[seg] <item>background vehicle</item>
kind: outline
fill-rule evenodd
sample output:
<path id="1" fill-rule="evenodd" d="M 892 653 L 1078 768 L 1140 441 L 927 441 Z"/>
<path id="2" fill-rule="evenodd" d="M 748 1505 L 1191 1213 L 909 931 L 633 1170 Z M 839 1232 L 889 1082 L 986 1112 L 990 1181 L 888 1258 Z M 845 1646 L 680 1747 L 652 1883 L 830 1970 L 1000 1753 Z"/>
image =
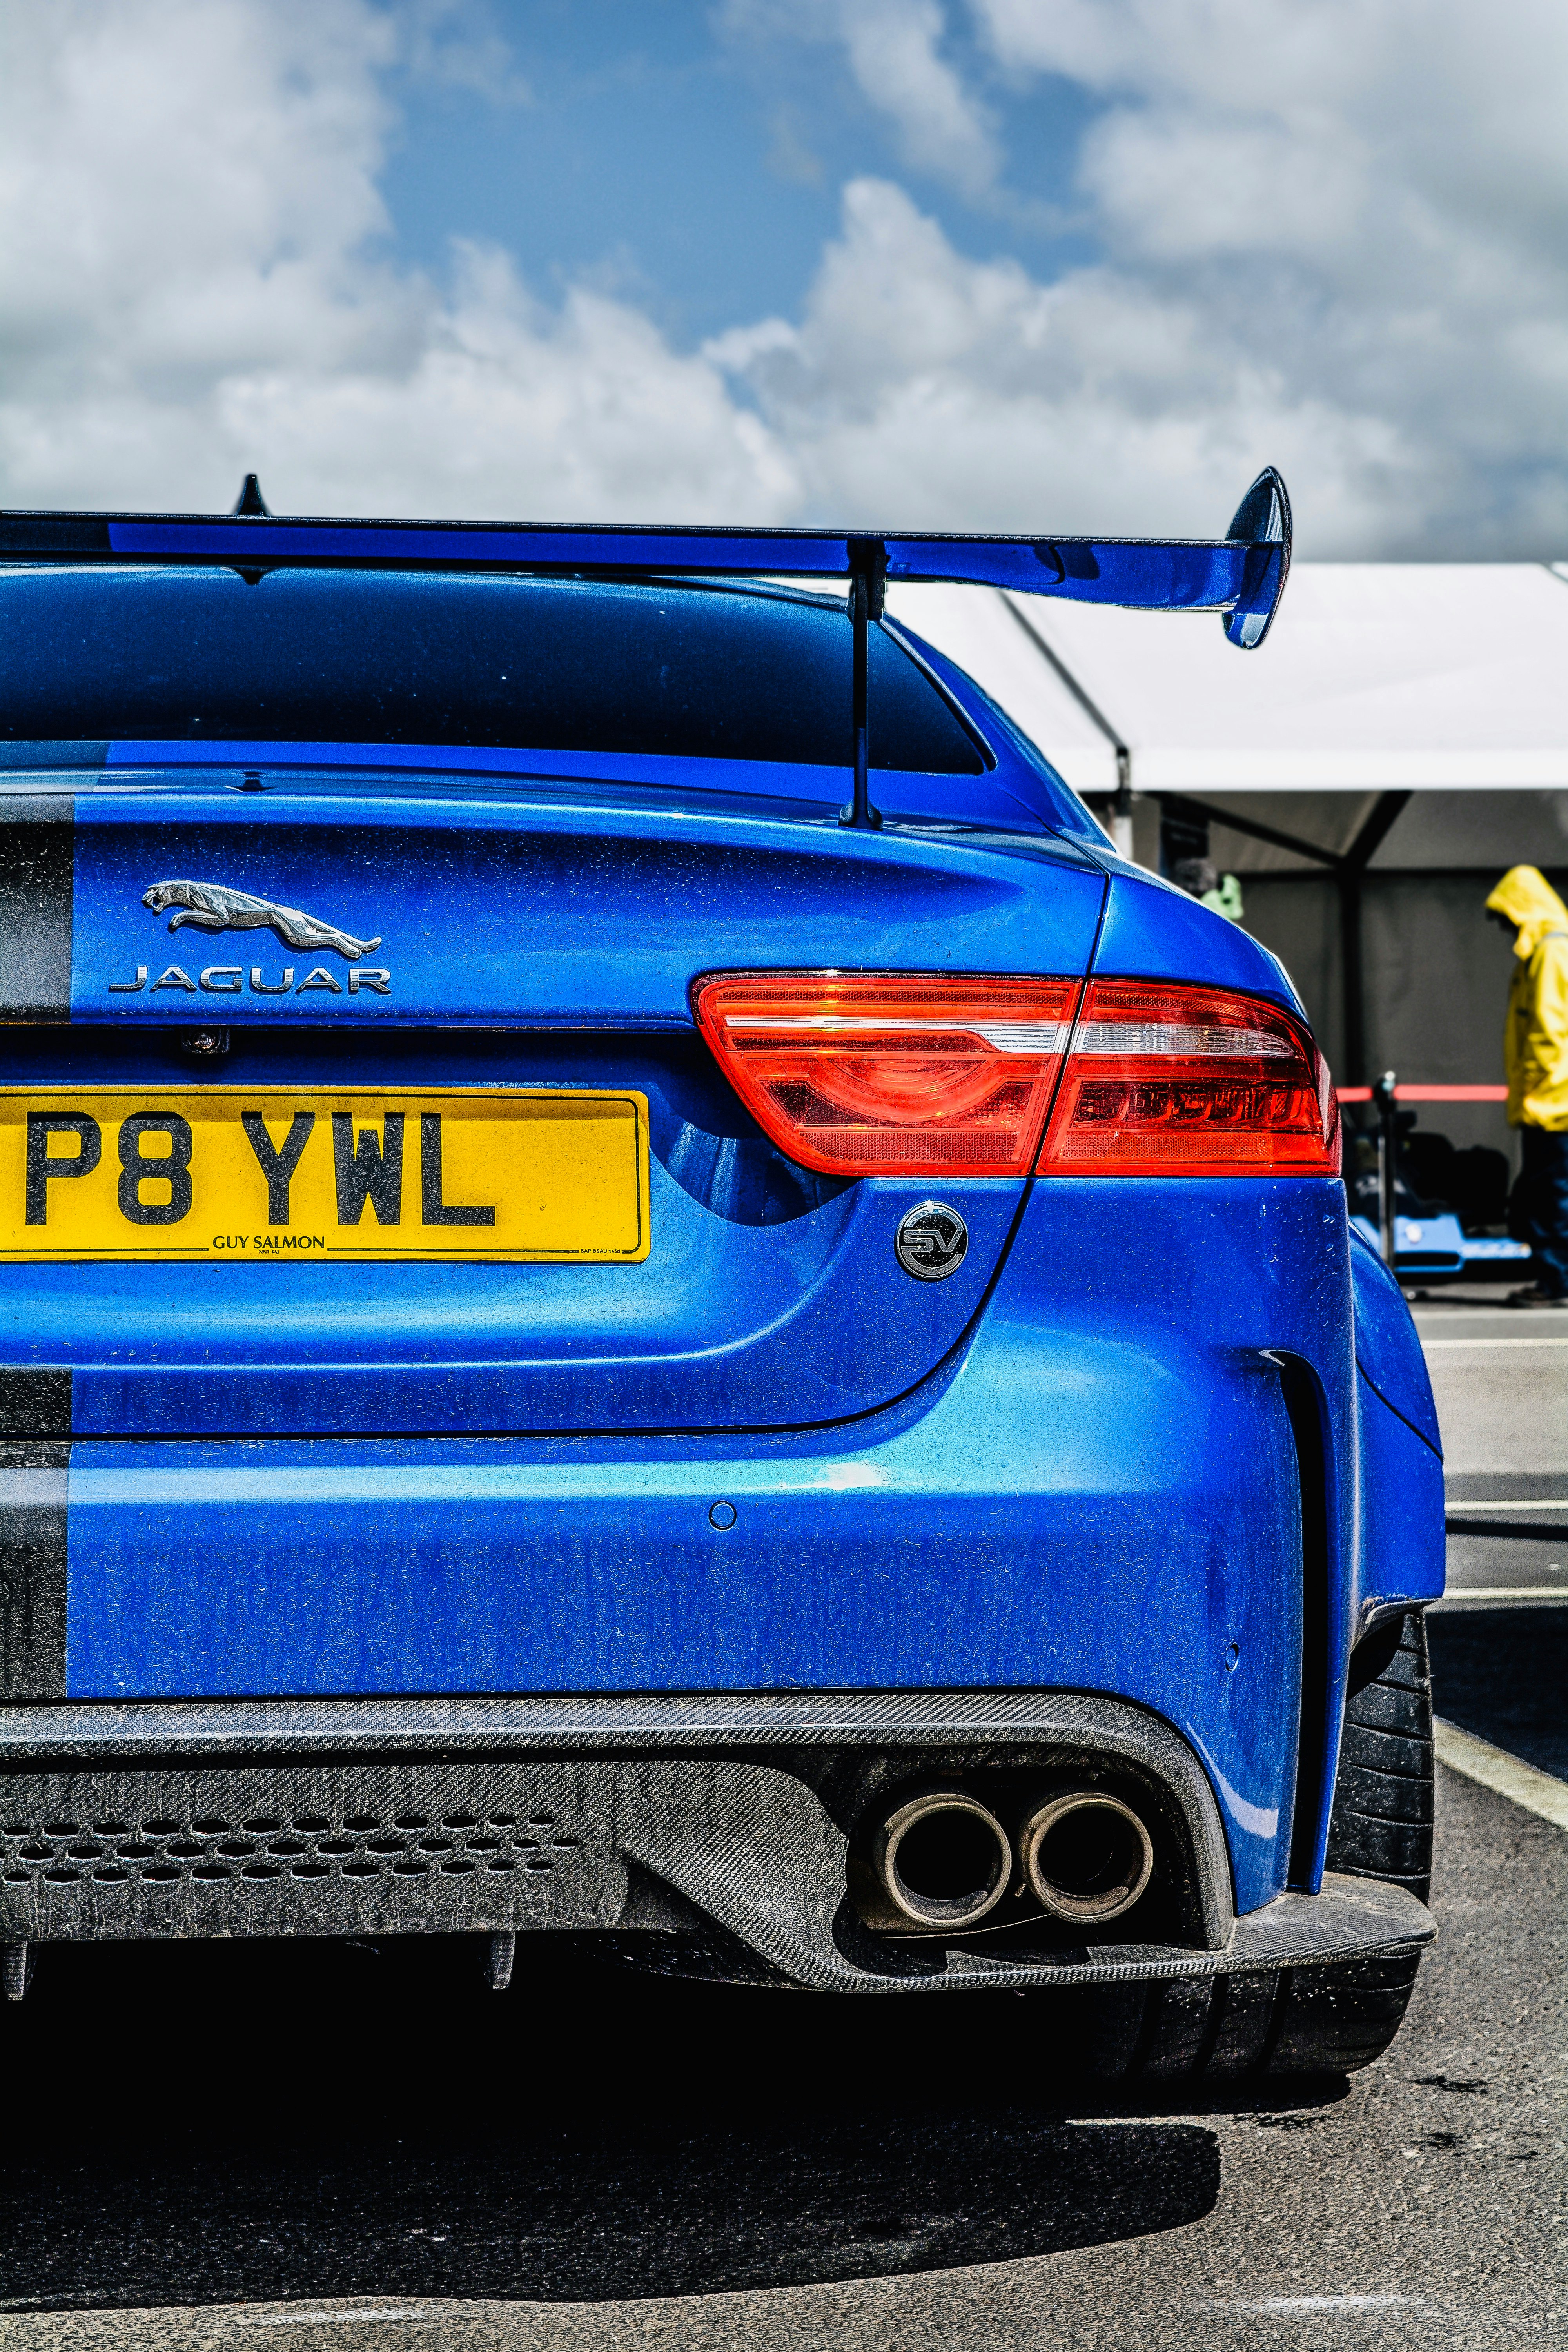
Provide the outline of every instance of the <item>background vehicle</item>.
<path id="1" fill-rule="evenodd" d="M 1457 1152 L 1445 1134 L 1418 1130 L 1419 1114 L 1406 1108 L 1394 1117 L 1392 1265 L 1402 1280 L 1511 1280 L 1529 1267 L 1531 1245 L 1508 1237 L 1510 1170 L 1506 1154 L 1479 1145 Z M 1373 1248 L 1379 1247 L 1383 1187 L 1376 1134 L 1365 1128 L 1346 1132 L 1343 1152 L 1345 1181 L 1354 1227 Z"/>
<path id="2" fill-rule="evenodd" d="M 934 652 L 878 617 L 889 571 L 1220 610 L 1237 644 L 1259 643 L 1285 583 L 1289 505 L 1265 477 L 1222 541 L 1163 546 L 12 516 L 4 524 L 7 1063 L 0 1131 L 7 1341 L 1 1919 L 14 1991 L 37 1945 L 76 1937 L 476 1932 L 503 1983 L 517 1932 L 570 1932 L 631 1963 L 739 1980 L 893 1994 L 1005 1985 L 1070 1999 L 1105 2070 L 1153 2075 L 1357 2064 L 1387 2043 L 1426 1940 L 1431 1734 L 1418 1606 L 1442 1589 L 1441 1473 L 1429 1389 L 1398 1288 L 1348 1232 L 1331 1085 L 1282 969 L 1235 928 L 1128 864 L 1000 712 Z M 757 580 L 788 571 L 847 580 L 849 604 Z"/>

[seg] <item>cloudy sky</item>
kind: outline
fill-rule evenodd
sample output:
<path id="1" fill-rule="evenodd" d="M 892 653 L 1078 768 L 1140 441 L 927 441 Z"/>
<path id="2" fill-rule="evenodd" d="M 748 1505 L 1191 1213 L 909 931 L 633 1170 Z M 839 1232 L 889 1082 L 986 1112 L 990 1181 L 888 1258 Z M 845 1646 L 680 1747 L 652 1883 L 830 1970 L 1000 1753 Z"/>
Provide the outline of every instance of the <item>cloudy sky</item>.
<path id="1" fill-rule="evenodd" d="M 226 507 L 251 466 L 276 509 L 1213 533 L 1261 462 L 1279 463 L 1296 493 L 1303 553 L 1452 557 L 1568 556 L 1568 10 L 1560 0 L 0 0 L 0 499 L 10 505 Z"/>

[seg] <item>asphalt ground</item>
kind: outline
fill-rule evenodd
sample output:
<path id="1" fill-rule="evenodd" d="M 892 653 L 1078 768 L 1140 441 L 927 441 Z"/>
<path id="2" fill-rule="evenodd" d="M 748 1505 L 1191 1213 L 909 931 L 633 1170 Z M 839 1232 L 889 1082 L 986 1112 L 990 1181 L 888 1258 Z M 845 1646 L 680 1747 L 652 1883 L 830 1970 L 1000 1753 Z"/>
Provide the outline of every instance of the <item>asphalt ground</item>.
<path id="1" fill-rule="evenodd" d="M 1543 1601 L 1568 1594 L 1568 1313 L 1522 1312 L 1502 1307 L 1497 1286 L 1456 1286 L 1415 1297 L 1412 1307 L 1426 1354 L 1444 1441 L 1450 1593 L 1460 1597 L 1527 1591 Z"/>
<path id="2" fill-rule="evenodd" d="M 291 1949 L 230 1947 L 53 1951 L 26 2004 L 5 2018 L 0 2347 L 358 2347 L 368 2352 L 492 2347 L 1531 2347 L 1559 2345 L 1563 2075 L 1568 2064 L 1568 1837 L 1518 1807 L 1446 1771 L 1440 1774 L 1438 1940 L 1389 2057 L 1358 2076 L 1195 2106 L 1125 2105 L 1073 2090 L 1047 2002 L 1006 1997 L 853 2001 L 668 1985 L 531 1953 L 503 1996 L 481 1989 L 476 1955 L 456 1943 Z"/>
<path id="3" fill-rule="evenodd" d="M 1562 2261 L 1568 2030 L 1568 1835 L 1499 1794 L 1440 1768 L 1434 1908 L 1441 1932 L 1391 2053 L 1360 2075 L 1190 2105 L 1120 2103 L 1079 2085 L 1049 1999 L 995 1996 L 852 2001 L 664 1984 L 586 1964 L 541 1937 L 502 1996 L 483 1988 L 474 1950 L 445 1938 L 373 1946 L 81 1948 L 47 1951 L 29 2000 L 0 2016 L 0 2347 L 362 2347 L 364 2352 L 671 2347 L 1061 2347 L 1061 2352 L 1486 2347 L 1513 2352 L 1565 2342 Z M 1555 1538 L 1450 1534 L 1450 1577 L 1471 1595 L 1430 1621 L 1441 1714 L 1562 1776 L 1565 1608 Z M 1558 1336 L 1555 1322 L 1458 1297 L 1416 1307 L 1430 1355 L 1449 1459 L 1450 1518 L 1568 1489 L 1568 1351 L 1518 1344 Z"/>
<path id="4" fill-rule="evenodd" d="M 1568 1314 L 1525 1313 L 1502 1307 L 1496 1286 L 1454 1286 L 1412 1301 L 1426 1350 L 1445 1444 L 1450 1598 L 1428 1618 L 1438 1712 L 1448 1721 L 1568 1781 Z M 1489 1594 L 1519 1595 L 1487 1605 Z"/>

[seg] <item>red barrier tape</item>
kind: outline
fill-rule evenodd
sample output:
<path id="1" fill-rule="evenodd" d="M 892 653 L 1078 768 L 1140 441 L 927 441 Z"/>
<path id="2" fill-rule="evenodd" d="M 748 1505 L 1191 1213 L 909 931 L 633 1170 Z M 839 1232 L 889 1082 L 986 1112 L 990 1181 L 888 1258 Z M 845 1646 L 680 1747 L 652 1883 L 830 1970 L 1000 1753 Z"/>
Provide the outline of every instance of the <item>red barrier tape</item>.
<path id="1" fill-rule="evenodd" d="M 1498 1085 L 1433 1086 L 1415 1084 L 1396 1084 L 1393 1091 L 1396 1101 L 1419 1102 L 1507 1102 L 1508 1087 Z M 1342 1104 L 1371 1101 L 1374 1096 L 1371 1087 L 1341 1087 L 1335 1089 L 1337 1099 Z"/>

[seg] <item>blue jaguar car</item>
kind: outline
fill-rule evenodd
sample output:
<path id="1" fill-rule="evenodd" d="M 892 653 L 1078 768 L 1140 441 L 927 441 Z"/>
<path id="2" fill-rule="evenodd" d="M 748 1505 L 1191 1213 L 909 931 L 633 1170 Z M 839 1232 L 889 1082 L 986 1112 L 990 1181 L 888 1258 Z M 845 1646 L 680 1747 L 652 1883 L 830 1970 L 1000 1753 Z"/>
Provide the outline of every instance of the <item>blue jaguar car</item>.
<path id="1" fill-rule="evenodd" d="M 9 514 L 0 519 L 0 1941 L 13 1998 L 49 1945 L 70 1939 L 468 1935 L 503 1987 L 520 1938 L 567 1935 L 602 1960 L 712 1981 L 900 1998 L 1006 1988 L 1029 1995 L 1042 2067 L 1081 2061 L 1126 2082 L 1353 2068 L 1390 2042 L 1429 1936 L 1432 1727 L 1421 1611 L 1443 1588 L 1441 1464 L 1429 1384 L 1397 1286 L 1349 1227 L 1332 1085 L 1287 973 L 1246 934 L 1116 855 L 1096 819 L 973 682 L 885 612 L 886 582 L 926 578 L 1216 614 L 1241 651 L 1262 644 L 1289 569 L 1289 500 L 1266 474 L 1220 541 L 1174 542 L 295 520 L 269 517 L 253 485 L 234 517 Z"/>

